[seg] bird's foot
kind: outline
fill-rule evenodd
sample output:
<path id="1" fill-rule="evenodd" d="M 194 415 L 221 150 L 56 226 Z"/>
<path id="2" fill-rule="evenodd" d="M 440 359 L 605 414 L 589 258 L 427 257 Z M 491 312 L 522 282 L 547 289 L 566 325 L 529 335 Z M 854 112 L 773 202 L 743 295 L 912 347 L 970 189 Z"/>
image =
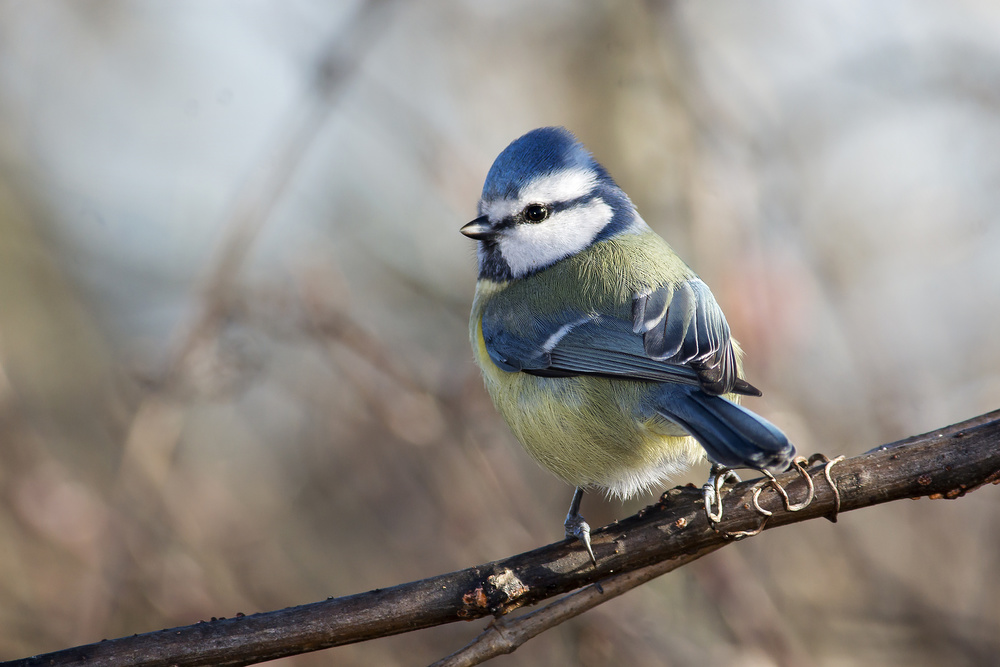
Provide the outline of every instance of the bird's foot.
<path id="1" fill-rule="evenodd" d="M 713 526 L 721 522 L 723 510 L 722 499 L 722 488 L 727 481 L 740 482 L 740 478 L 733 470 L 713 463 L 709 477 L 703 487 L 703 495 L 705 512 L 709 523 Z"/>
<path id="2" fill-rule="evenodd" d="M 596 567 L 597 563 L 596 558 L 591 545 L 590 534 L 590 526 L 580 514 L 579 509 L 584 491 L 582 487 L 577 487 L 574 494 L 569 511 L 564 523 L 566 537 L 578 539 L 584 544 L 593 565 Z"/>
<path id="3" fill-rule="evenodd" d="M 564 524 L 567 537 L 579 539 L 584 545 L 587 551 L 591 561 L 596 568 L 596 558 L 592 549 L 590 537 L 590 527 L 583 517 L 578 514 L 574 516 L 567 516 L 566 520 Z"/>
<path id="4" fill-rule="evenodd" d="M 815 488 L 811 477 L 805 466 L 820 462 L 825 463 L 824 474 L 826 480 L 832 490 L 834 498 L 834 509 L 829 519 L 835 523 L 840 509 L 840 495 L 839 490 L 832 478 L 831 468 L 845 458 L 842 456 L 832 459 L 823 454 L 815 454 L 807 460 L 803 457 L 796 457 L 792 462 L 792 466 L 796 469 L 806 482 L 808 490 L 806 498 L 798 503 L 792 503 L 786 491 L 777 481 L 773 474 L 766 470 L 761 470 L 768 480 L 754 489 L 752 504 L 757 511 L 766 517 L 772 516 L 772 512 L 762 507 L 759 503 L 759 496 L 764 487 L 768 485 L 775 489 L 782 499 L 786 511 L 793 512 L 800 511 L 810 505 L 815 496 Z"/>
<path id="5" fill-rule="evenodd" d="M 820 461 L 825 463 L 824 470 L 824 475 L 825 479 L 832 491 L 834 499 L 834 508 L 832 513 L 826 517 L 832 522 L 836 523 L 841 506 L 841 498 L 839 489 L 832 477 L 831 472 L 832 467 L 846 458 L 842 455 L 832 459 L 821 453 L 817 453 L 810 456 L 809 463 Z"/>

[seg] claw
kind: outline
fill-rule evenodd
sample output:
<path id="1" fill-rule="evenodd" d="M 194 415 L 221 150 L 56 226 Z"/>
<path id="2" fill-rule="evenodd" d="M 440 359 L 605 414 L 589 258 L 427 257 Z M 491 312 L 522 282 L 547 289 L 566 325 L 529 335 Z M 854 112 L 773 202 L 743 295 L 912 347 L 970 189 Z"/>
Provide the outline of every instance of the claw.
<path id="1" fill-rule="evenodd" d="M 741 481 L 738 475 L 732 470 L 713 463 L 707 482 L 703 486 L 703 494 L 705 513 L 710 524 L 717 524 L 721 522 L 723 510 L 721 489 L 727 480 L 737 482 Z M 718 507 L 713 512 L 713 506 Z"/>
<path id="2" fill-rule="evenodd" d="M 827 517 L 831 522 L 836 523 L 841 506 L 841 499 L 839 489 L 833 480 L 830 472 L 832 467 L 841 461 L 845 460 L 845 456 L 839 456 L 832 459 L 821 453 L 817 453 L 810 457 L 809 463 L 821 462 L 825 463 L 824 470 L 824 476 L 832 491 L 834 499 L 834 509 L 831 515 Z"/>
<path id="3" fill-rule="evenodd" d="M 802 457 L 797 457 L 793 460 L 792 464 L 802 477 L 805 479 L 808 486 L 808 493 L 806 499 L 800 503 L 792 504 L 789 497 L 784 489 L 777 481 L 773 474 L 766 470 L 761 470 L 769 479 L 770 484 L 779 494 L 782 498 L 786 511 L 793 512 L 799 511 L 809 506 L 814 498 L 815 490 L 811 477 L 805 467 L 807 463 L 806 459 Z M 762 510 L 756 500 L 759 494 L 755 494 L 754 505 L 758 510 Z"/>
<path id="4" fill-rule="evenodd" d="M 596 558 L 592 549 L 590 537 L 590 526 L 586 521 L 579 513 L 579 509 L 582 499 L 584 491 L 583 487 L 577 487 L 574 494 L 564 525 L 566 537 L 579 539 L 584 544 L 593 565 L 597 566 Z"/>
<path id="5" fill-rule="evenodd" d="M 767 475 L 768 481 L 756 487 L 752 497 L 752 504 L 759 513 L 766 517 L 770 517 L 773 513 L 759 505 L 759 496 L 765 485 L 769 484 L 781 496 L 786 510 L 792 512 L 800 511 L 811 504 L 815 494 L 815 488 L 811 477 L 804 466 L 819 462 L 824 462 L 824 476 L 832 490 L 834 498 L 834 510 L 829 519 L 834 523 L 840 510 L 841 499 L 839 491 L 831 476 L 830 469 L 837 463 L 845 459 L 841 456 L 831 460 L 822 454 L 815 454 L 807 460 L 803 457 L 798 457 L 793 461 L 793 465 L 799 473 L 806 481 L 808 488 L 807 498 L 799 503 L 793 504 L 784 488 L 779 484 L 773 474 L 765 470 L 760 471 Z"/>
<path id="6" fill-rule="evenodd" d="M 773 516 L 772 512 L 762 507 L 759 503 L 759 496 L 764 487 L 764 484 L 758 484 L 754 489 L 752 499 L 752 503 L 755 509 L 761 514 L 766 517 Z"/>

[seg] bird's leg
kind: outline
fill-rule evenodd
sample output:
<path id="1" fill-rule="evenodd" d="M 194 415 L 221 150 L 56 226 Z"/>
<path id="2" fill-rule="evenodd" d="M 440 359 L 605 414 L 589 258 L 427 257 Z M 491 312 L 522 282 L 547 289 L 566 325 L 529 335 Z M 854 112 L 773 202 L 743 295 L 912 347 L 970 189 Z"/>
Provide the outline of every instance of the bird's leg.
<path id="1" fill-rule="evenodd" d="M 590 533 L 590 526 L 579 513 L 580 506 L 584 492 L 583 487 L 576 487 L 567 516 L 564 523 L 566 537 L 579 539 L 584 545 L 595 568 L 597 563 L 594 553 L 591 546 Z"/>
<path id="2" fill-rule="evenodd" d="M 703 486 L 703 494 L 705 513 L 710 524 L 717 524 L 721 522 L 723 510 L 721 488 L 727 481 L 740 482 L 740 478 L 733 470 L 712 462 L 709 478 Z M 717 505 L 717 509 L 712 508 Z"/>

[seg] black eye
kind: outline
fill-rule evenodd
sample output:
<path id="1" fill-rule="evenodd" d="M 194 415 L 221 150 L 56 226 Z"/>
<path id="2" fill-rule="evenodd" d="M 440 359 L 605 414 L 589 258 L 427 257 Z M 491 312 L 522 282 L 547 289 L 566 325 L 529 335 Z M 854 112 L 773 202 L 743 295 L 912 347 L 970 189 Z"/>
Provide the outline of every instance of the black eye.
<path id="1" fill-rule="evenodd" d="M 524 208 L 522 214 L 525 220 L 529 222 L 536 223 L 543 221 L 549 216 L 549 210 L 546 206 L 539 204 L 530 204 Z"/>

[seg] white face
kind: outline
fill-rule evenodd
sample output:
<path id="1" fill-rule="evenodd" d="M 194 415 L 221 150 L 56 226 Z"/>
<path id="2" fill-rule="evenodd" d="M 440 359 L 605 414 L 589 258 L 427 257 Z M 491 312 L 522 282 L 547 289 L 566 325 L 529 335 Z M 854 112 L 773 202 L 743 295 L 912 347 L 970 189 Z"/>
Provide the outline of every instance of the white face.
<path id="1" fill-rule="evenodd" d="M 497 240 L 500 253 L 509 266 L 514 277 L 545 267 L 559 260 L 577 253 L 589 246 L 613 217 L 613 209 L 599 197 L 561 211 L 554 211 L 544 220 L 538 223 L 517 224 L 504 230 Z M 566 170 L 539 178 L 527 185 L 517 199 L 502 199 L 484 204 L 482 211 L 493 224 L 516 214 L 530 204 L 553 205 L 587 196 L 596 184 L 596 176 L 592 170 L 579 168 Z"/>

